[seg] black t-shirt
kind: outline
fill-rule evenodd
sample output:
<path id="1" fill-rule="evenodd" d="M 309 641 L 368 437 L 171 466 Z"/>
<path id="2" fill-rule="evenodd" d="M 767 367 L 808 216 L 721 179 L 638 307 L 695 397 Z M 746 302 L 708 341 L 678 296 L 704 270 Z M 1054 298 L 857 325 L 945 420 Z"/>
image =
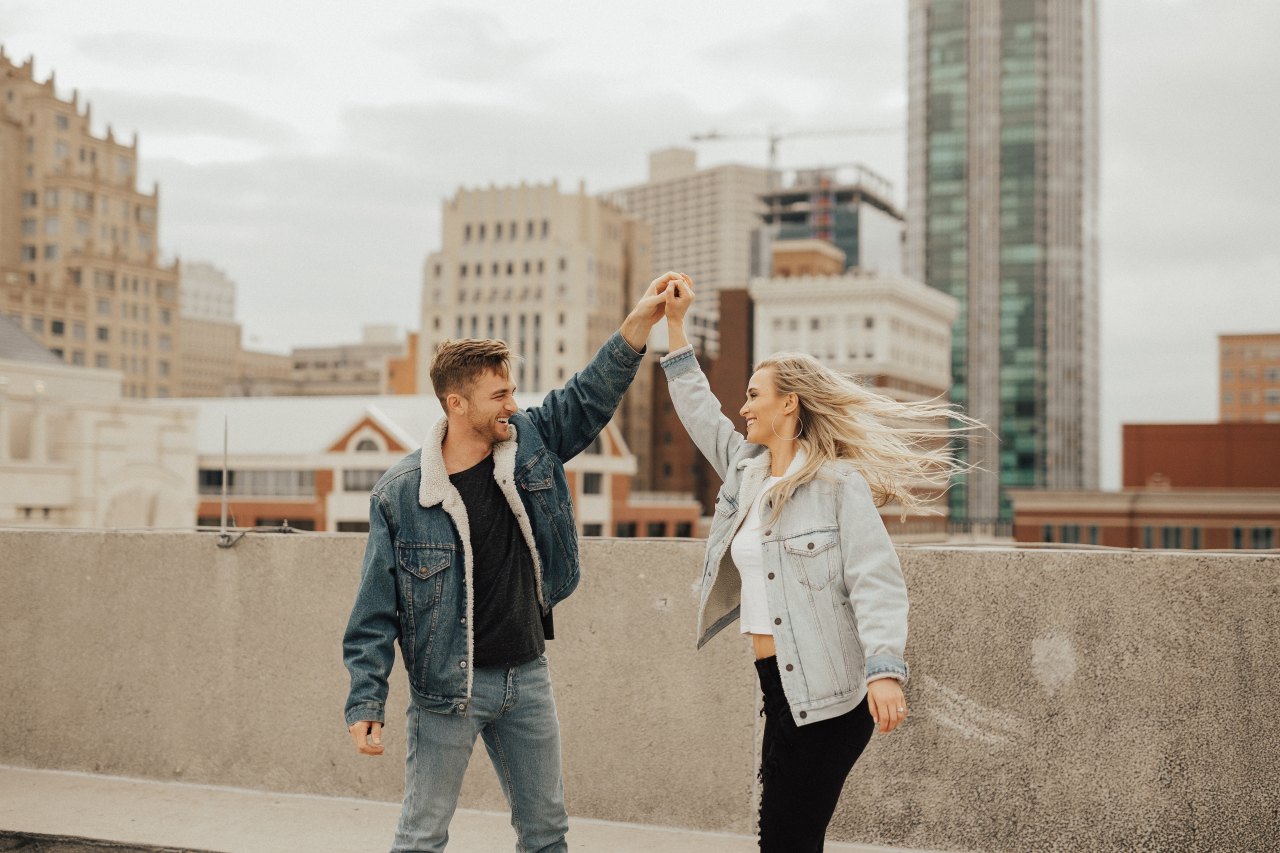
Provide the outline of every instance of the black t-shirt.
<path id="1" fill-rule="evenodd" d="M 473 596 L 474 666 L 479 668 L 516 666 L 537 659 L 545 651 L 545 634 L 537 597 L 533 561 L 511 508 L 495 480 L 493 456 L 489 456 L 473 467 L 450 475 L 450 480 L 459 492 L 465 506 L 470 528 L 470 547 L 473 558 Z"/>

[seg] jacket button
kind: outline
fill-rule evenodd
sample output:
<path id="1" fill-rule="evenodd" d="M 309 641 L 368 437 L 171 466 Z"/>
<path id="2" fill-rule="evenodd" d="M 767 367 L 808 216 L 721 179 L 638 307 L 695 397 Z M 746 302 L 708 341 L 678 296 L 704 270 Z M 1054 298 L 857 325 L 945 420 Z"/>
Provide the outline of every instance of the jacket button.
<path id="1" fill-rule="evenodd" d="M 807 712 L 802 710 L 799 714 L 799 718 L 803 719 L 807 718 Z"/>
<path id="2" fill-rule="evenodd" d="M 467 621 L 465 617 L 464 617 L 460 619 L 460 623 L 464 625 L 465 625 Z"/>
<path id="3" fill-rule="evenodd" d="M 768 528 L 765 532 L 765 536 L 768 536 L 772 534 L 772 530 Z"/>
<path id="4" fill-rule="evenodd" d="M 466 669 L 467 665 L 467 664 L 466 660 L 461 660 L 459 664 L 460 668 L 465 669 Z"/>
<path id="5" fill-rule="evenodd" d="M 809 542 L 806 547 L 810 550 L 811 550 L 815 547 L 813 542 Z"/>
<path id="6" fill-rule="evenodd" d="M 465 712 L 467 709 L 467 705 L 464 703 L 458 705 L 458 711 L 461 712 Z"/>
<path id="7" fill-rule="evenodd" d="M 793 671 L 794 668 L 792 664 L 787 664 L 785 668 L 787 672 Z"/>
<path id="8" fill-rule="evenodd" d="M 781 625 L 782 621 L 779 617 L 774 619 L 774 624 L 777 625 Z"/>
<path id="9" fill-rule="evenodd" d="M 771 580 L 775 578 L 775 574 L 773 572 L 769 572 L 767 576 L 769 580 Z"/>

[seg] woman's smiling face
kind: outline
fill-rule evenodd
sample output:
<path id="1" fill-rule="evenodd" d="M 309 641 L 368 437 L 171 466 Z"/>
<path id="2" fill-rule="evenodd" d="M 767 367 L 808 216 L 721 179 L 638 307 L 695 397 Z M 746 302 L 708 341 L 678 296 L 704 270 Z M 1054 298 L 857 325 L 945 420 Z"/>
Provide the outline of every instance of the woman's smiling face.
<path id="1" fill-rule="evenodd" d="M 747 422 L 746 440 L 758 444 L 767 444 L 769 439 L 780 433 L 782 437 L 792 434 L 794 430 L 786 426 L 786 416 L 796 408 L 792 395 L 782 395 L 777 392 L 773 368 L 765 367 L 755 372 L 750 379 L 745 402 L 739 413 Z"/>

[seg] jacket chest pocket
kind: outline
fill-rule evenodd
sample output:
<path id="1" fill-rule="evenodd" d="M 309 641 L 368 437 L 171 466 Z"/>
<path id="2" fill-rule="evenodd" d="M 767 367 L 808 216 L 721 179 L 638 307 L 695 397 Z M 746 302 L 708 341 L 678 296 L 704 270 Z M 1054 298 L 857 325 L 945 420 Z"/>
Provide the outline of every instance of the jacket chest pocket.
<path id="1" fill-rule="evenodd" d="M 837 531 L 833 529 L 826 529 L 789 537 L 783 540 L 783 555 L 789 569 L 802 584 L 812 589 L 818 590 L 826 588 L 834 578 L 840 565 Z"/>
<path id="2" fill-rule="evenodd" d="M 397 545 L 399 563 L 402 570 L 417 579 L 425 581 L 430 580 L 450 566 L 454 559 L 457 550 L 451 545 Z"/>

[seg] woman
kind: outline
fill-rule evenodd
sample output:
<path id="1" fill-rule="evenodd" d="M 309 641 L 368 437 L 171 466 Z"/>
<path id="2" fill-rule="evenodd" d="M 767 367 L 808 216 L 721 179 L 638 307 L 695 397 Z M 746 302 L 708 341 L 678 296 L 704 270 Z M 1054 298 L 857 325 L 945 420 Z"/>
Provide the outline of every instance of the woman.
<path id="1" fill-rule="evenodd" d="M 876 507 L 895 498 L 906 509 L 922 503 L 921 488 L 942 491 L 959 467 L 946 448 L 946 417 L 976 424 L 945 405 L 900 403 L 869 391 L 805 354 L 776 354 L 757 365 L 740 412 L 748 424 L 745 437 L 724 417 L 686 338 L 683 321 L 693 298 L 692 281 L 672 282 L 665 308 L 672 352 L 662 360 L 675 409 L 697 447 L 725 482 L 716 502 L 704 563 L 698 631 L 699 647 L 738 617 L 754 649 L 764 701 L 765 726 L 761 765 L 760 847 L 763 851 L 819 852 L 844 781 L 875 729 L 891 733 L 908 715 L 902 686 L 906 681 L 907 594 L 899 562 Z"/>

